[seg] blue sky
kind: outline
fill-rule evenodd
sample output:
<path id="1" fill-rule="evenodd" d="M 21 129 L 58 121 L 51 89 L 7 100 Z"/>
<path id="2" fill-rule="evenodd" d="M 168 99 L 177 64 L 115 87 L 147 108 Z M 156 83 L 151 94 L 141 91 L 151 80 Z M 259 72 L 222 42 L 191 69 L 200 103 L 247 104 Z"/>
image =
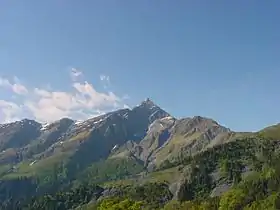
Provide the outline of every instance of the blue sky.
<path id="1" fill-rule="evenodd" d="M 76 118 L 87 118 L 113 109 L 136 105 L 147 96 L 176 117 L 200 115 L 213 118 L 222 124 L 236 130 L 257 130 L 267 125 L 280 122 L 279 104 L 280 52 L 279 1 L 217 1 L 171 1 L 167 0 L 157 1 L 144 0 L 140 1 L 90 1 L 58 0 L 40 1 L 32 0 L 28 1 L 0 1 L 0 123 L 27 117 L 43 121 L 52 121 L 64 116 Z"/>

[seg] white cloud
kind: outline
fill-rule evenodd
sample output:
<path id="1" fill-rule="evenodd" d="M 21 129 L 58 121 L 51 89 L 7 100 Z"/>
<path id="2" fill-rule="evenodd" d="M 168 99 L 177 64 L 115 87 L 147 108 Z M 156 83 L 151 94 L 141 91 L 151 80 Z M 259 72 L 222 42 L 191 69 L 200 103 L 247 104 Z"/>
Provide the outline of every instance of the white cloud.
<path id="1" fill-rule="evenodd" d="M 26 87 L 20 84 L 16 84 L 12 85 L 12 90 L 16 93 L 20 95 L 24 95 L 28 93 L 28 91 Z"/>
<path id="2" fill-rule="evenodd" d="M 13 91 L 15 93 L 19 95 L 24 95 L 28 93 L 28 91 L 26 87 L 21 84 L 20 83 L 19 79 L 16 77 L 14 78 L 15 82 L 13 85 L 8 79 L 0 77 L 0 87 L 9 89 Z"/>
<path id="3" fill-rule="evenodd" d="M 0 87 L 10 87 L 11 84 L 10 84 L 9 80 L 8 80 L 4 78 L 0 77 Z"/>
<path id="4" fill-rule="evenodd" d="M 17 120 L 21 117 L 21 110 L 22 110 L 20 106 L 15 103 L 2 100 L 0 100 L 0 123 L 8 123 Z"/>
<path id="5" fill-rule="evenodd" d="M 51 95 L 51 93 L 46 90 L 38 88 L 34 88 L 34 93 L 39 96 L 44 97 L 50 97 Z"/>
<path id="6" fill-rule="evenodd" d="M 81 82 L 77 82 L 76 78 L 80 77 L 83 73 L 75 69 L 71 69 L 70 75 L 73 80 L 72 86 L 73 90 L 69 92 L 58 90 L 53 90 L 37 87 L 28 89 L 18 83 L 12 84 L 9 80 L 1 78 L 0 83 L 0 87 L 10 88 L 15 94 L 25 93 L 22 103 L 19 104 L 12 101 L 0 101 L 0 123 L 6 122 L 30 116 L 40 122 L 49 122 L 57 120 L 64 117 L 80 120 L 86 119 L 95 116 L 120 108 L 126 107 L 123 101 L 123 97 L 118 96 L 112 92 L 100 92 L 95 89 L 93 85 L 86 81 Z M 102 79 L 110 81 L 108 76 L 107 76 Z M 16 82 L 20 82 L 18 78 Z"/>
<path id="7" fill-rule="evenodd" d="M 80 98 L 80 102 L 85 104 L 86 106 L 94 108 L 97 108 L 101 106 L 107 106 L 115 103 L 120 101 L 120 98 L 115 95 L 115 94 L 111 92 L 105 93 L 101 93 L 96 91 L 91 84 L 90 84 L 86 82 L 82 84 L 80 83 L 74 83 L 73 86 L 78 92 L 80 95 L 79 100 Z"/>

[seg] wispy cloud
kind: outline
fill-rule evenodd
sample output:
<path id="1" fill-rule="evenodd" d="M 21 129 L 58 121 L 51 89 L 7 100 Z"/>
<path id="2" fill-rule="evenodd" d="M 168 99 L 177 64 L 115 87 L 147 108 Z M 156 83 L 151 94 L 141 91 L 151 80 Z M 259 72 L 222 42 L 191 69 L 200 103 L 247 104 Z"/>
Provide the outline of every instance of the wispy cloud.
<path id="1" fill-rule="evenodd" d="M 0 100 L 0 123 L 5 123 L 18 120 L 22 117 L 22 107 L 21 107 L 15 103 L 3 100 Z"/>
<path id="2" fill-rule="evenodd" d="M 102 82 L 103 86 L 105 89 L 109 88 L 111 84 L 110 79 L 111 78 L 107 75 L 102 74 L 101 76 L 100 74 L 100 81 Z"/>
<path id="3" fill-rule="evenodd" d="M 24 95 L 28 93 L 28 91 L 26 87 L 21 84 L 19 79 L 16 76 L 14 79 L 14 83 L 11 83 L 8 79 L 1 77 L 0 78 L 0 88 L 3 87 L 1 88 L 6 88 L 10 89 L 15 93 L 19 95 Z"/>
<path id="4" fill-rule="evenodd" d="M 110 82 L 110 77 L 106 75 L 100 75 L 100 80 L 103 81 Z"/>
<path id="5" fill-rule="evenodd" d="M 80 81 L 83 73 L 76 69 L 72 68 L 70 72 L 70 76 L 72 79 L 72 91 L 68 92 L 59 90 L 53 90 L 36 87 L 30 88 L 29 89 L 19 83 L 15 83 L 21 81 L 18 79 L 14 79 L 14 83 L 12 83 L 7 79 L 3 78 L 0 79 L 0 87 L 11 90 L 16 94 L 20 94 L 24 97 L 21 103 L 17 103 L 13 101 L 8 101 L 0 100 L 0 123 L 17 120 L 26 117 L 31 117 L 41 122 L 50 122 L 65 117 L 81 120 L 95 116 L 119 108 L 125 107 L 124 98 L 118 96 L 112 92 L 100 92 L 95 89 L 94 86 L 87 81 L 78 82 L 78 77 Z M 101 77 L 103 81 L 110 82 L 109 76 Z"/>

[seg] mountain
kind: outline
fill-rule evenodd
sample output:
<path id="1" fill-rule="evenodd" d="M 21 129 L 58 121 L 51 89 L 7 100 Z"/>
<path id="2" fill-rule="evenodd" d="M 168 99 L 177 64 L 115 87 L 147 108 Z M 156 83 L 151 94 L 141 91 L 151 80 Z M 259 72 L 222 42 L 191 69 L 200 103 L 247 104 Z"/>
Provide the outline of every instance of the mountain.
<path id="1" fill-rule="evenodd" d="M 151 159 L 157 164 L 161 163 L 166 160 L 172 161 L 172 159 L 176 158 L 183 155 L 184 156 L 193 155 L 215 145 L 229 141 L 236 134 L 230 130 L 220 125 L 216 122 L 210 119 L 205 118 L 198 116 L 194 116 L 196 117 L 181 119 L 176 121 L 173 127 L 169 130 L 170 136 L 168 140 L 165 145 L 157 150 Z"/>
<path id="2" fill-rule="evenodd" d="M 92 163 L 101 159 L 120 157 L 132 157 L 138 161 L 142 162 L 150 170 L 159 166 L 167 160 L 171 161 L 182 155 L 194 154 L 215 145 L 229 140 L 236 134 L 212 120 L 198 116 L 191 118 L 175 119 L 148 98 L 137 106 L 131 109 L 123 109 L 112 112 L 84 121 L 75 121 L 65 118 L 49 124 L 40 124 L 34 121 L 26 120 L 9 124 L 2 125 L 1 136 L 2 148 L 9 150 L 0 152 L 3 163 L 12 163 L 29 162 L 34 169 L 37 166 L 44 165 L 49 162 L 56 164 L 64 160 L 72 174 L 76 174 L 76 168 L 83 170 Z"/>
<path id="3" fill-rule="evenodd" d="M 136 193 L 141 198 L 154 205 L 152 210 L 164 205 L 172 198 L 179 200 L 192 200 L 210 197 L 221 196 L 222 192 L 229 191 L 235 182 L 243 180 L 242 176 L 252 171 L 256 171 L 256 161 L 264 161 L 264 149 L 260 150 L 264 145 L 274 152 L 278 149 L 279 131 L 279 125 L 271 126 L 255 133 L 250 132 L 242 133 L 233 131 L 219 124 L 215 120 L 200 116 L 177 119 L 162 109 L 150 99 L 148 98 L 132 109 L 121 109 L 83 121 L 77 121 L 66 118 L 47 124 L 41 124 L 33 120 L 26 119 L 11 123 L 0 125 L 0 201 L 6 206 L 0 209 L 14 209 L 9 205 L 14 205 L 13 199 L 26 201 L 34 195 L 39 196 L 48 193 L 52 194 L 61 191 L 80 195 L 86 188 L 80 186 L 104 185 L 93 189 L 98 191 L 87 190 L 101 199 Z M 156 196 L 151 200 L 147 197 L 140 196 L 142 191 L 148 193 L 153 192 Z M 225 177 L 221 167 L 231 171 L 232 175 Z M 69 206 L 65 206 L 65 209 L 72 209 L 74 204 L 67 202 Z M 35 209 L 42 208 L 40 202 Z M 24 192 L 28 187 L 29 193 Z M 128 185 L 130 188 L 121 188 Z M 135 196 L 130 198 L 135 201 Z M 238 171 L 238 177 L 234 171 Z M 159 185 L 150 183 L 160 183 Z"/>
<path id="4" fill-rule="evenodd" d="M 28 144 L 34 139 L 38 137 L 40 132 L 40 124 L 32 120 L 24 119 L 25 120 L 15 122 L 13 123 L 0 125 L 0 150 L 2 151 L 8 148 L 20 148 Z"/>
<path id="5" fill-rule="evenodd" d="M 198 116 L 191 118 L 176 119 L 170 116 L 168 116 L 154 121 L 149 127 L 145 137 L 138 144 L 127 142 L 130 146 L 125 149 L 123 147 L 116 151 L 114 156 L 132 154 L 139 159 L 145 162 L 149 168 L 153 168 L 162 164 L 166 161 L 171 161 L 182 156 L 193 155 L 206 149 L 231 140 L 238 134 L 210 119 L 205 118 Z"/>
<path id="6" fill-rule="evenodd" d="M 1 148 L 0 159 L 3 164 L 11 164 L 17 169 L 13 171 L 21 174 L 21 167 L 18 166 L 19 163 L 24 163 L 32 168 L 32 170 L 38 167 L 40 172 L 46 170 L 53 165 L 58 163 L 64 161 L 72 174 L 76 174 L 76 169 L 78 166 L 80 170 L 85 168 L 95 161 L 106 158 L 109 156 L 113 148 L 124 144 L 128 141 L 132 141 L 138 144 L 145 136 L 149 125 L 158 119 L 171 116 L 163 110 L 149 99 L 147 99 L 132 109 L 123 109 L 112 112 L 84 121 L 75 121 L 65 118 L 49 124 L 42 124 L 29 120 L 24 120 L 13 123 L 1 125 L 0 136 Z"/>

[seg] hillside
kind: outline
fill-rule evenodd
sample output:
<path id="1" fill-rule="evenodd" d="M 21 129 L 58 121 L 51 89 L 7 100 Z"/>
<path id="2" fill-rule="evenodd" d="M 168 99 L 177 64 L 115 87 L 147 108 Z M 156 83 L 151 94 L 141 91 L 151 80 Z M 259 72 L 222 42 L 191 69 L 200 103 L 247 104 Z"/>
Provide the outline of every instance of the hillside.
<path id="1" fill-rule="evenodd" d="M 275 140 L 280 139 L 280 124 L 276 124 L 278 125 L 273 125 L 263 129 L 257 133 L 267 138 L 275 139 L 277 139 Z"/>
<path id="2" fill-rule="evenodd" d="M 138 209 L 143 206 L 148 209 L 178 209 L 190 208 L 197 209 L 235 209 L 246 208 L 251 210 L 251 206 L 274 205 L 278 197 L 278 183 L 273 187 L 269 185 L 278 180 L 278 169 L 277 165 L 279 145 L 279 125 L 268 127 L 256 133 L 241 133 L 230 130 L 212 119 L 199 116 L 177 119 L 162 109 L 149 99 L 147 99 L 132 109 L 123 109 L 112 112 L 84 121 L 76 121 L 65 118 L 49 124 L 41 124 L 33 120 L 26 119 L 12 123 L 0 125 L 0 193 L 1 209 L 43 209 L 129 209 Z M 258 185 L 263 190 L 262 194 L 251 195 Z M 233 197 L 241 193 L 243 197 Z M 259 204 L 263 199 L 267 204 Z"/>

